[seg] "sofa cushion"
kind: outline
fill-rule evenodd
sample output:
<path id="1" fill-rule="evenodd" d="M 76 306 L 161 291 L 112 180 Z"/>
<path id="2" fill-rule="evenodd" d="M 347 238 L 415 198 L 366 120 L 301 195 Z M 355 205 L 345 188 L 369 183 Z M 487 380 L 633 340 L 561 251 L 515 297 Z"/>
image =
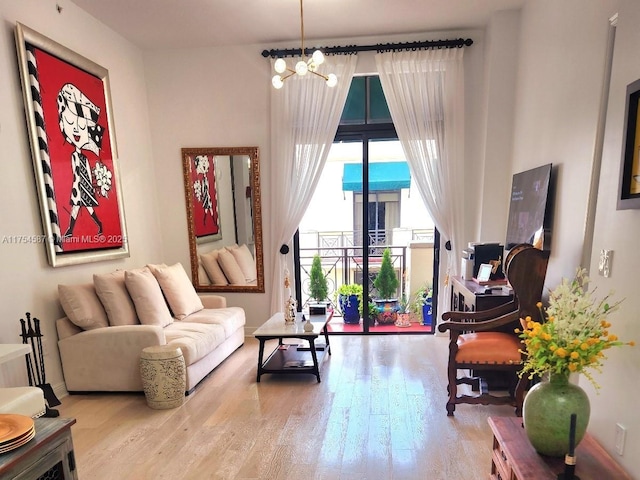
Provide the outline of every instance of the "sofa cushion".
<path id="1" fill-rule="evenodd" d="M 147 266 L 143 268 L 125 271 L 125 284 L 128 291 L 134 304 L 138 318 L 141 324 L 146 325 L 155 325 L 164 327 L 172 323 L 173 319 L 166 303 L 159 285 L 155 277 Z"/>
<path id="2" fill-rule="evenodd" d="M 179 262 L 171 266 L 155 266 L 149 265 L 149 267 L 156 278 L 173 314 L 174 318 L 181 319 L 187 316 L 204 308 L 204 307 L 194 288 L 192 283 L 183 267 Z"/>
<path id="3" fill-rule="evenodd" d="M 246 322 L 244 309 L 238 307 L 227 307 L 211 309 L 206 308 L 186 317 L 181 323 L 187 323 L 214 324 L 224 327 L 225 337 L 229 337 L 240 328 L 244 326 Z"/>
<path id="4" fill-rule="evenodd" d="M 200 259 L 208 277 L 213 285 L 228 285 L 229 282 L 222 269 L 218 261 L 219 250 L 214 250 L 201 255 L 200 254 Z"/>
<path id="5" fill-rule="evenodd" d="M 246 284 L 245 276 L 232 253 L 229 250 L 221 249 L 218 254 L 218 262 L 227 279 L 231 285 L 242 285 Z"/>
<path id="6" fill-rule="evenodd" d="M 253 256 L 245 243 L 244 245 L 228 248 L 234 257 L 245 277 L 245 283 L 251 283 L 257 279 L 257 274 L 255 261 Z"/>
<path id="7" fill-rule="evenodd" d="M 88 330 L 105 327 L 109 326 L 107 315 L 104 308 L 97 295 L 93 283 L 70 285 L 58 284 L 58 290 L 60 302 L 67 317 L 76 325 L 84 330 Z"/>
<path id="8" fill-rule="evenodd" d="M 167 344 L 180 347 L 181 349 L 187 366 L 191 365 L 210 353 L 225 340 L 225 335 L 223 327 L 218 325 L 192 323 L 183 321 L 176 321 L 164 329 L 165 336 Z"/>
<path id="9" fill-rule="evenodd" d="M 135 307 L 127 290 L 125 283 L 125 270 L 119 270 L 111 273 L 103 274 L 94 274 L 93 279 L 95 290 L 106 312 L 110 326 L 129 325 L 135 325 L 139 323 L 136 313 Z"/>

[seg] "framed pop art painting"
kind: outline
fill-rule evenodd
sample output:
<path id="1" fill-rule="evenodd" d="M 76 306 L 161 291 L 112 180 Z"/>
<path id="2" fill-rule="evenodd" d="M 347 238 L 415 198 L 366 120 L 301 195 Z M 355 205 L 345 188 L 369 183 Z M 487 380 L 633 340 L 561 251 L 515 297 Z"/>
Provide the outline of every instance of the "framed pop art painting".
<path id="1" fill-rule="evenodd" d="M 44 232 L 43 238 L 50 264 L 54 267 L 105 260 L 129 256 L 129 252 L 117 160 L 117 155 L 109 86 L 108 70 L 18 22 L 16 29 L 16 41 L 30 145 Z"/>
<path id="2" fill-rule="evenodd" d="M 220 152 L 213 148 L 182 148 L 184 182 L 189 226 L 192 230 L 191 235 L 196 238 L 196 243 L 206 243 L 222 239 L 222 234 L 218 202 L 217 177 L 216 172 L 218 163 L 215 156 Z"/>

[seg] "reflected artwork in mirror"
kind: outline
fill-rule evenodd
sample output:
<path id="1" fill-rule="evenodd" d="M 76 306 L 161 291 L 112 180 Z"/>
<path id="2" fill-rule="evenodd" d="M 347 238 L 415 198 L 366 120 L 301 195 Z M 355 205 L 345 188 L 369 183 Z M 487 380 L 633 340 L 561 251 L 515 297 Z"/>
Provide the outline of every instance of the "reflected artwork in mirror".
<path id="1" fill-rule="evenodd" d="M 264 293 L 264 281 L 259 159 L 258 147 L 214 147 L 210 148 L 182 148 L 182 156 L 192 280 L 197 292 L 249 292 Z"/>

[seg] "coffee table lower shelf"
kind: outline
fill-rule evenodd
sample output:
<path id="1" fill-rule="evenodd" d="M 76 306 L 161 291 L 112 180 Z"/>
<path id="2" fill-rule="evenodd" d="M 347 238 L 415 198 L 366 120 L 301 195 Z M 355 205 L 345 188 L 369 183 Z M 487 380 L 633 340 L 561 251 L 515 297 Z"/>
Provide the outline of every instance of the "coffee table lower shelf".
<path id="1" fill-rule="evenodd" d="M 301 347 L 293 344 L 284 344 L 277 347 L 263 363 L 257 376 L 267 373 L 288 374 L 311 374 L 315 375 L 320 383 L 319 369 L 327 352 L 326 346 L 315 346 L 315 351 L 316 361 L 315 363 L 310 348 Z"/>

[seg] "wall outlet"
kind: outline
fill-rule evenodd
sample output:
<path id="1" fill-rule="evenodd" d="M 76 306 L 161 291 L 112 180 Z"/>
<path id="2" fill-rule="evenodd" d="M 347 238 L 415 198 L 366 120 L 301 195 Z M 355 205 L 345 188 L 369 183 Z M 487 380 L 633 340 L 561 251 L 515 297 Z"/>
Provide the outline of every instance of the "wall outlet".
<path id="1" fill-rule="evenodd" d="M 618 454 L 622 456 L 624 452 L 625 441 L 626 437 L 626 428 L 622 424 L 618 423 L 616 424 L 615 441 L 615 449 Z"/>

